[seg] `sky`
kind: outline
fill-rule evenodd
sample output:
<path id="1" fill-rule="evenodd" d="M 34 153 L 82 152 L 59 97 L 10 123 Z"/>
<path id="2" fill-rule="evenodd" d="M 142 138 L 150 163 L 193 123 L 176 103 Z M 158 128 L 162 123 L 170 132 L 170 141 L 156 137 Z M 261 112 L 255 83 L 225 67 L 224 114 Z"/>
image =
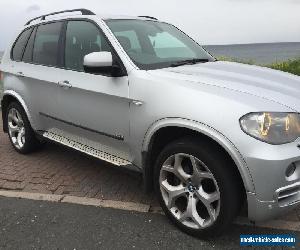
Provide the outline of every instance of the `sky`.
<path id="1" fill-rule="evenodd" d="M 28 19 L 47 13 L 66 9 L 81 8 L 87 8 L 100 15 L 148 15 L 156 17 L 163 21 L 169 22 L 175 25 L 187 33 L 201 44 L 231 44 L 254 43 L 283 42 L 300 42 L 300 0 L 149 0 L 147 1 L 139 0 L 51 0 L 0 0 L 0 51 L 5 49 L 11 39 L 15 36 L 17 31 L 25 24 Z"/>

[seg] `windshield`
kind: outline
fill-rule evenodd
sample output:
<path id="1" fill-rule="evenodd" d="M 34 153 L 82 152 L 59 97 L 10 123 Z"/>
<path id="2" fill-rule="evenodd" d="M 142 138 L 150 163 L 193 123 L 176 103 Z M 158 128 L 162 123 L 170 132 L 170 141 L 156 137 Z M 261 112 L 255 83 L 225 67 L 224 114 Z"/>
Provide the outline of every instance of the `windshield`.
<path id="1" fill-rule="evenodd" d="M 141 69 L 145 70 L 179 66 L 184 64 L 193 63 L 191 64 L 203 62 L 216 60 L 206 52 L 203 48 L 177 28 L 169 24 L 155 21 L 135 20 L 106 20 L 106 23 L 109 27 L 133 62 Z"/>

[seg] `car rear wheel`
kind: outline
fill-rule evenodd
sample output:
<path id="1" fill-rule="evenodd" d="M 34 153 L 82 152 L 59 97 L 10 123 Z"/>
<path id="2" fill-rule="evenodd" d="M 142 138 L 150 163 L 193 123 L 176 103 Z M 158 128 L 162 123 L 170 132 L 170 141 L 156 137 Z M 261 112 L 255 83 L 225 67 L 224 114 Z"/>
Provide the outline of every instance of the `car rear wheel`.
<path id="1" fill-rule="evenodd" d="M 241 192 L 235 172 L 232 169 L 232 163 L 221 153 L 219 148 L 202 142 L 198 142 L 190 138 L 185 138 L 172 143 L 165 147 L 159 156 L 156 163 L 155 170 L 155 188 L 161 205 L 165 213 L 173 223 L 185 232 L 192 235 L 200 237 L 207 237 L 216 236 L 229 226 L 237 214 L 241 204 Z"/>
<path id="2" fill-rule="evenodd" d="M 6 118 L 9 137 L 14 149 L 20 153 L 26 154 L 31 152 L 37 149 L 41 144 L 36 137 L 34 132 L 30 124 L 26 114 L 22 107 L 19 103 L 13 102 L 8 106 L 6 114 Z"/>

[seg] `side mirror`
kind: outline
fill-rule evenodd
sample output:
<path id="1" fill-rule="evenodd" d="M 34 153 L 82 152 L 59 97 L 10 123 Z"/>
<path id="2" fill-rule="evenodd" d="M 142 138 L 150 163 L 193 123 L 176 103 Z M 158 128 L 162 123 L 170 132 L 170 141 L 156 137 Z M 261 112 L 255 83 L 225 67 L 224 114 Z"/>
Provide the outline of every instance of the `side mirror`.
<path id="1" fill-rule="evenodd" d="M 121 68 L 118 64 L 114 62 L 111 52 L 106 52 L 104 51 L 100 52 L 95 52 L 85 55 L 83 64 L 85 72 L 95 74 L 100 74 L 117 77 L 119 76 L 123 76 L 123 72 Z"/>
<path id="2" fill-rule="evenodd" d="M 112 55 L 110 52 L 94 52 L 84 56 L 84 60 L 83 64 L 85 69 L 90 70 L 94 70 L 104 68 L 108 68 L 112 67 L 113 62 Z"/>

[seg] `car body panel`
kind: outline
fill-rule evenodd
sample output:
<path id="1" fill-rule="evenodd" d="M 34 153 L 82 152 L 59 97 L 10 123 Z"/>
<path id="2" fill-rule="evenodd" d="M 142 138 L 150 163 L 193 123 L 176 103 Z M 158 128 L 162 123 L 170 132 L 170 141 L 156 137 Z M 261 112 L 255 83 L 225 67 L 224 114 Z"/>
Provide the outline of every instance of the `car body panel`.
<path id="1" fill-rule="evenodd" d="M 13 91 L 17 93 L 21 96 L 29 111 L 32 122 L 32 125 L 35 130 L 46 130 L 50 128 L 55 125 L 56 121 L 47 122 L 41 117 L 39 115 L 40 112 L 48 113 L 49 114 L 55 116 L 58 109 L 57 102 L 57 95 L 58 91 L 57 82 L 59 78 L 56 73 L 57 69 L 52 67 L 48 67 L 40 65 L 29 64 L 21 62 L 16 62 L 14 65 L 5 70 L 4 95 L 6 94 L 6 91 Z M 18 75 L 19 72 L 22 72 L 22 76 Z"/>
<path id="2" fill-rule="evenodd" d="M 119 152 L 123 152 L 125 159 L 131 161 L 128 142 L 129 140 L 129 105 L 130 101 L 128 97 L 128 76 L 114 78 L 105 76 L 89 74 L 68 70 L 60 69 L 58 73 L 60 76 L 60 81 L 67 81 L 73 86 L 69 88 L 60 87 L 58 91 L 58 105 L 57 118 L 64 121 L 72 123 L 78 127 L 59 124 L 59 128 L 90 140 L 99 141 L 104 145 L 110 146 Z"/>
<path id="3" fill-rule="evenodd" d="M 300 112 L 299 98 L 300 94 L 299 86 L 300 82 L 299 77 L 291 74 L 263 67 L 242 64 L 238 63 L 218 61 L 219 62 L 211 62 L 193 65 L 189 65 L 173 68 L 167 68 L 160 70 L 153 71 L 154 74 L 161 74 L 167 77 L 177 79 L 181 79 L 185 81 L 197 82 L 234 90 L 277 102 L 294 110 Z"/>
<path id="4" fill-rule="evenodd" d="M 193 120 L 190 120 L 181 118 L 169 117 L 171 118 L 166 118 L 159 120 L 152 124 L 147 131 L 143 141 L 143 152 L 148 152 L 152 137 L 154 136 L 156 132 L 163 128 L 172 127 L 178 127 L 187 128 L 194 131 L 205 135 L 209 137 L 223 147 L 233 159 L 236 165 L 239 169 L 246 190 L 250 192 L 255 192 L 255 188 L 248 168 L 242 156 L 238 150 L 230 141 L 226 136 L 222 134 L 218 131 L 213 128 L 206 125 Z"/>
<path id="5" fill-rule="evenodd" d="M 235 163 L 241 175 L 247 193 L 248 215 L 251 220 L 264 220 L 295 207 L 300 199 L 295 195 L 295 201 L 284 207 L 279 204 L 278 195 L 280 191 L 298 185 L 300 178 L 287 179 L 285 175 L 286 168 L 292 163 L 300 163 L 299 139 L 293 142 L 281 145 L 271 145 L 248 136 L 240 128 L 239 119 L 246 114 L 252 112 L 300 112 L 299 90 L 300 78 L 290 74 L 260 67 L 228 62 L 211 62 L 154 70 L 140 70 L 132 61 L 103 20 L 97 16 L 75 16 L 59 17 L 52 20 L 88 20 L 95 23 L 101 28 L 123 63 L 128 76 L 119 78 L 111 78 L 38 65 L 14 62 L 10 58 L 11 45 L 5 53 L 0 68 L 4 73 L 4 95 L 11 95 L 16 97 L 24 108 L 34 129 L 45 131 L 58 127 L 72 134 L 96 141 L 113 148 L 143 172 L 142 152 L 147 152 L 153 135 L 162 128 L 174 126 L 187 128 L 206 135 L 218 143 L 227 151 Z M 71 89 L 60 88 L 57 83 L 67 79 L 72 85 Z M 28 27 L 51 21 L 50 18 L 30 24 Z M 58 119 L 42 117 L 40 112 Z M 84 128 L 104 133 L 98 135 Z M 19 71 L 25 76 L 18 76 Z"/>

